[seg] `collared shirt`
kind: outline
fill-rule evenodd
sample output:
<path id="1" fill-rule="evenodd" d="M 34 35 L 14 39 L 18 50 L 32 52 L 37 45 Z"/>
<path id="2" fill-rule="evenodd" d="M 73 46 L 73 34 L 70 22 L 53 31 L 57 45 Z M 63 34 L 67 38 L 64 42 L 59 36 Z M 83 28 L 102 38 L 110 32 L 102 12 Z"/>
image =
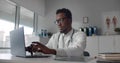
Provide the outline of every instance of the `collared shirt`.
<path id="1" fill-rule="evenodd" d="M 47 45 L 46 46 L 50 48 L 55 49 L 57 53 L 56 52 L 56 56 L 68 56 L 68 57 L 72 56 L 76 56 L 79 57 L 77 56 L 82 57 L 83 56 L 83 52 L 86 46 L 86 34 L 83 32 L 81 32 L 73 29 L 66 34 L 61 33 L 59 32 L 55 34 L 53 34 L 53 35 L 50 39 Z"/>
<path id="2" fill-rule="evenodd" d="M 74 35 L 74 30 L 72 29 L 71 31 L 66 34 L 62 33 L 61 33 L 59 38 L 58 39 L 59 45 L 58 43 L 58 48 L 68 48 L 69 44 L 70 40 L 71 42 L 72 37 L 71 37 L 73 33 Z"/>

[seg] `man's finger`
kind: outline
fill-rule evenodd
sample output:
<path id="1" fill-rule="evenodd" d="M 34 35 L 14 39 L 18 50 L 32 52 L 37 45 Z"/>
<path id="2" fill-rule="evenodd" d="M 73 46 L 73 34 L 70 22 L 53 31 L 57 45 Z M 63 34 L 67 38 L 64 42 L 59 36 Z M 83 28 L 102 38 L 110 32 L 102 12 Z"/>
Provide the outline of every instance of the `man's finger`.
<path id="1" fill-rule="evenodd" d="M 44 45 L 38 42 L 32 42 L 32 44 L 37 45 L 44 46 Z"/>
<path id="2" fill-rule="evenodd" d="M 38 43 L 39 45 L 39 42 L 31 42 L 34 43 Z"/>

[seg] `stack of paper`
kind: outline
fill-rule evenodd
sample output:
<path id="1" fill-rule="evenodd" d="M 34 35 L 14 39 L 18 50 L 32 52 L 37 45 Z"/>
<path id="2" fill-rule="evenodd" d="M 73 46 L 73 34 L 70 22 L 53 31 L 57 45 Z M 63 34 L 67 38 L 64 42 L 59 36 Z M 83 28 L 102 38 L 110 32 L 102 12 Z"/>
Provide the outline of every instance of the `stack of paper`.
<path id="1" fill-rule="evenodd" d="M 98 57 L 106 60 L 120 60 L 120 53 L 100 53 Z"/>

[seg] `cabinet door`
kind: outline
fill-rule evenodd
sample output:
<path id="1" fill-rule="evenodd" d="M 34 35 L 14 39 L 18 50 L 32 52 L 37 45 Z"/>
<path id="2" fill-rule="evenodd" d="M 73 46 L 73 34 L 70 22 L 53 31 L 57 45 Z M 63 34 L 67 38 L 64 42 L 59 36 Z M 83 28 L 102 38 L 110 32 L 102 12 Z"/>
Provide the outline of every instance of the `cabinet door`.
<path id="1" fill-rule="evenodd" d="M 91 54 L 89 55 L 93 57 L 98 55 L 98 36 L 94 36 L 92 37 L 87 37 L 87 41 L 86 44 L 87 42 L 86 51 L 87 51 Z"/>
<path id="2" fill-rule="evenodd" d="M 114 42 L 114 36 L 100 36 L 99 39 L 99 53 L 110 52 L 114 52 L 114 44 L 113 46 Z"/>
<path id="3" fill-rule="evenodd" d="M 115 38 L 115 52 L 120 52 L 120 36 L 118 35 L 116 35 Z"/>

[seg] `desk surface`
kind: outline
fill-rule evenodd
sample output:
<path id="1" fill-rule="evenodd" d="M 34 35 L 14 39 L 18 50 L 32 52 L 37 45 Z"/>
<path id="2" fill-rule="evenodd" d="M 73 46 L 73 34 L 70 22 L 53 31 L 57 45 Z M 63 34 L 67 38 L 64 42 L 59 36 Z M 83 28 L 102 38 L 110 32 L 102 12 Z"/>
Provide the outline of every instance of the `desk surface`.
<path id="1" fill-rule="evenodd" d="M 54 60 L 54 58 L 53 57 L 43 58 L 27 58 L 15 57 L 10 54 L 0 54 L 0 63 L 97 63 L 95 62 L 97 61 L 92 58 L 88 58 L 88 57 L 84 60 L 86 61 L 66 61 Z"/>

